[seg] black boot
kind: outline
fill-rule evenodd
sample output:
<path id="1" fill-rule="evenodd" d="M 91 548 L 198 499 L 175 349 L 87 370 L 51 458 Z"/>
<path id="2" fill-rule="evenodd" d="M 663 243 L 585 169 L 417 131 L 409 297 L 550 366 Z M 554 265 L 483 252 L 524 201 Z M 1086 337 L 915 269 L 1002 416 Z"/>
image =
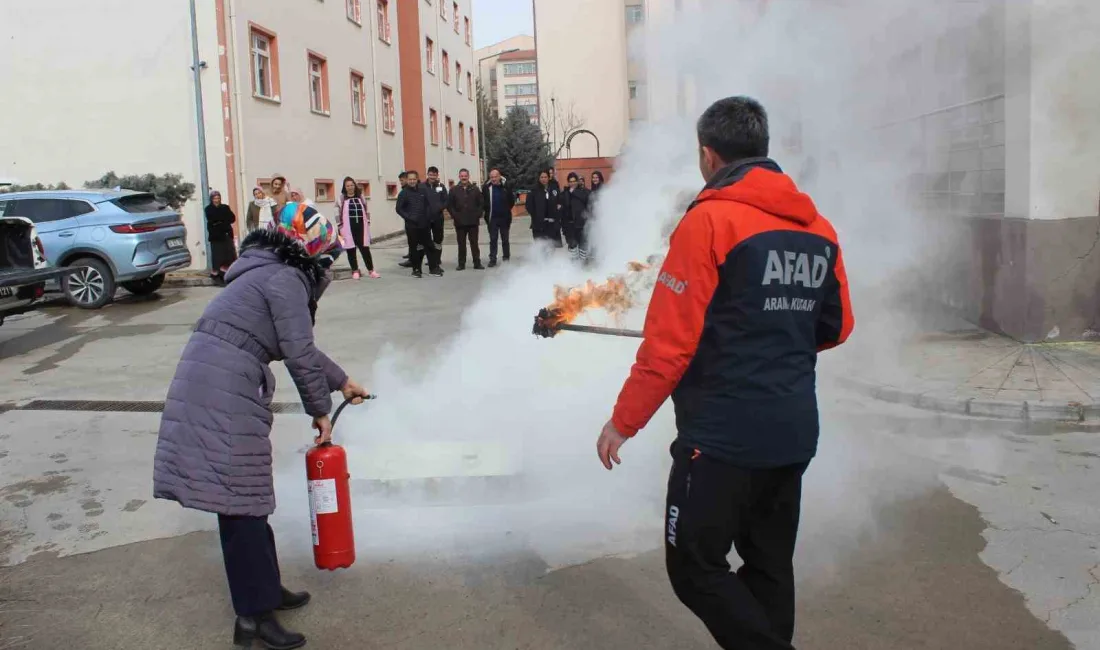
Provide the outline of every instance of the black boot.
<path id="1" fill-rule="evenodd" d="M 475 261 L 473 266 L 474 270 L 484 270 L 485 268 L 480 261 Z"/>
<path id="2" fill-rule="evenodd" d="M 270 650 L 290 650 L 302 647 L 306 642 L 305 637 L 301 634 L 284 629 L 271 612 L 257 617 L 237 617 L 234 632 L 234 645 L 241 648 L 251 648 L 257 639 L 264 647 Z"/>
<path id="3" fill-rule="evenodd" d="M 308 592 L 292 592 L 281 586 L 281 603 L 277 609 L 284 611 L 296 609 L 304 606 L 310 602 L 311 596 Z"/>

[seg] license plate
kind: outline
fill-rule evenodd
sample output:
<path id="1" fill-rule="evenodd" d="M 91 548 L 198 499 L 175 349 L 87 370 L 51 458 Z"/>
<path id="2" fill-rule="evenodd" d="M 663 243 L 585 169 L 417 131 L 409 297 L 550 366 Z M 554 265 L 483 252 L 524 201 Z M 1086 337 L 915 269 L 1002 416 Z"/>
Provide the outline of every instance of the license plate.
<path id="1" fill-rule="evenodd" d="M 185 242 L 180 238 L 171 238 L 166 240 L 166 244 L 168 249 L 178 249 L 183 247 Z"/>
<path id="2" fill-rule="evenodd" d="M 13 288 L 9 287 L 0 287 L 0 298 L 8 298 L 13 296 L 14 292 Z"/>

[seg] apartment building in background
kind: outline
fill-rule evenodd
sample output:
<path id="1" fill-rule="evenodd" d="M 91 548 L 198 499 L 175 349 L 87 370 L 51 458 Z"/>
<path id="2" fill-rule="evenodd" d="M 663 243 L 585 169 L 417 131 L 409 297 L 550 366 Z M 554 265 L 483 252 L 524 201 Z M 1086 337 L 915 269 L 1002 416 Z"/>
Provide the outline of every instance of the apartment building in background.
<path id="1" fill-rule="evenodd" d="M 646 58 L 633 44 L 633 36 L 651 20 L 671 19 L 680 6 L 679 0 L 532 0 L 538 65 L 538 102 L 547 115 L 553 113 L 558 117 L 571 115 L 595 136 L 578 135 L 560 155 L 576 157 L 617 157 L 628 137 L 632 122 L 645 120 L 652 117 L 651 98 L 669 97 L 669 92 L 656 92 L 649 87 Z M 556 119 L 560 127 L 550 123 L 546 118 L 553 142 L 562 143 L 569 137 L 567 120 Z"/>
<path id="2" fill-rule="evenodd" d="M 529 35 L 518 35 L 495 44 L 479 49 L 473 54 L 478 61 L 478 73 L 482 88 L 490 107 L 494 108 L 500 117 L 506 116 L 505 104 L 506 96 L 503 88 L 505 81 L 500 58 L 519 55 L 520 59 L 509 62 L 513 64 L 509 69 L 514 73 L 523 70 L 528 71 L 537 59 L 534 55 L 535 39 Z M 536 83 L 537 74 L 517 74 L 508 83 L 518 85 L 521 79 L 526 84 Z M 535 98 L 537 118 L 537 91 Z M 519 99 L 514 93 L 511 99 Z M 523 96 L 526 101 L 530 96 Z M 521 67 L 515 64 L 526 64 Z"/>
<path id="3" fill-rule="evenodd" d="M 399 171 L 437 165 L 444 179 L 457 179 L 459 168 L 468 168 L 478 181 L 475 62 L 472 46 L 472 0 L 211 0 L 195 2 L 207 168 L 210 187 L 221 191 L 242 222 L 254 186 L 268 186 L 274 173 L 283 174 L 329 215 L 335 212 L 335 198 L 345 175 L 355 178 L 369 197 L 374 234 L 400 231 L 402 224 L 394 211 Z M 120 174 L 177 172 L 198 186 L 200 162 L 188 2 L 152 3 L 142 0 L 114 0 L 110 3 L 77 3 L 60 14 L 39 3 L 7 3 L 0 7 L 0 24 L 8 37 L 0 40 L 0 57 L 25 64 L 0 68 L 0 84 L 18 91 L 19 101 L 5 102 L 5 155 L 0 175 L 21 183 L 64 181 L 74 188 L 111 170 Z M 183 210 L 196 267 L 206 266 L 201 196 Z M 97 35 L 95 48 L 86 46 L 89 32 Z"/>

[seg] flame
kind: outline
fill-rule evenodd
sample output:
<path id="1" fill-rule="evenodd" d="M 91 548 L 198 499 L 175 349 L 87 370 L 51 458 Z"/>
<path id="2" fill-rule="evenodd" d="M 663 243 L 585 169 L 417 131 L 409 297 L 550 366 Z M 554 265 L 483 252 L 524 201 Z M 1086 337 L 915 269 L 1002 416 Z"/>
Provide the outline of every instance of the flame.
<path id="1" fill-rule="evenodd" d="M 617 316 L 626 312 L 634 306 L 634 295 L 629 282 L 633 277 L 648 270 L 652 266 L 641 262 L 629 262 L 627 274 L 611 276 L 605 283 L 597 284 L 590 280 L 582 286 L 569 288 L 555 285 L 554 294 L 554 301 L 546 308 L 550 315 L 543 320 L 543 325 L 553 329 L 573 321 L 588 309 L 604 309 L 612 315 Z"/>

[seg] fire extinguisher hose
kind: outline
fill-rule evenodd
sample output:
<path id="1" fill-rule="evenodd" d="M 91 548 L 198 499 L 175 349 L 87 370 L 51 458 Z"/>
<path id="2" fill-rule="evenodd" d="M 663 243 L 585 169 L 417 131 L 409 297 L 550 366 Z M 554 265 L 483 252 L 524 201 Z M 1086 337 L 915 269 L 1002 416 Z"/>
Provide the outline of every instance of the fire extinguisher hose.
<path id="1" fill-rule="evenodd" d="M 339 417 L 345 408 L 351 404 L 355 398 L 344 400 L 337 408 L 331 418 L 331 428 L 334 430 Z M 374 400 L 378 396 L 371 394 L 362 399 L 365 401 L 370 400 Z"/>

